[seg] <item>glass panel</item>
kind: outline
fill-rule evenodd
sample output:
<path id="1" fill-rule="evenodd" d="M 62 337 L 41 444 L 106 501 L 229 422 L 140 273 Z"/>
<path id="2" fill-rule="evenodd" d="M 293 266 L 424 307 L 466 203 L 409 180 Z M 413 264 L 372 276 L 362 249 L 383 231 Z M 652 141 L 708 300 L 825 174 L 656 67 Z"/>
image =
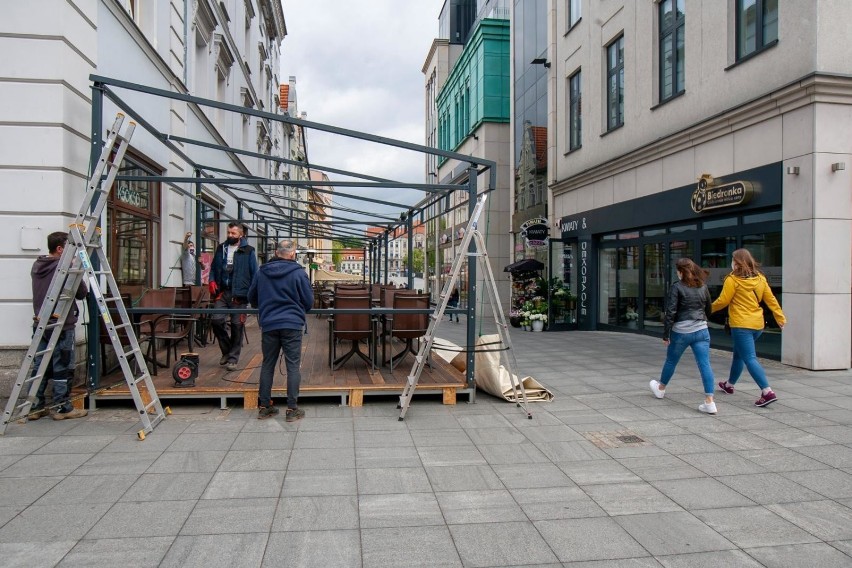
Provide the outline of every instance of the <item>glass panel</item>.
<path id="1" fill-rule="evenodd" d="M 613 234 L 609 234 L 611 235 L 605 235 L 601 237 L 601 241 L 613 241 L 617 239 L 617 235 Z"/>
<path id="2" fill-rule="evenodd" d="M 618 249 L 601 249 L 599 257 L 599 284 L 600 288 L 599 293 L 600 300 L 599 305 L 599 322 L 611 325 L 617 324 L 617 296 L 616 281 L 617 271 Z"/>
<path id="3" fill-rule="evenodd" d="M 149 210 L 151 205 L 150 200 L 150 186 L 149 182 L 135 181 L 121 181 L 115 190 L 115 200 L 125 205 L 144 210 Z M 135 164 L 123 158 L 120 170 L 120 175 L 131 176 L 143 176 L 150 175 L 150 172 L 140 168 Z"/>
<path id="4" fill-rule="evenodd" d="M 731 256 L 736 247 L 736 238 L 732 236 L 701 240 L 701 254 L 700 265 L 710 273 L 706 282 L 712 298 L 716 299 L 720 294 L 724 279 L 731 271 Z M 724 322 L 725 310 L 713 314 L 710 318 L 711 328 L 722 329 Z"/>
<path id="5" fill-rule="evenodd" d="M 623 67 L 619 70 L 618 77 L 618 96 L 617 125 L 623 124 L 624 120 L 624 71 Z"/>
<path id="6" fill-rule="evenodd" d="M 608 128 L 612 128 L 618 125 L 617 118 L 618 107 L 617 94 L 617 79 L 614 75 L 609 78 L 608 105 Z"/>
<path id="7" fill-rule="evenodd" d="M 662 317 L 664 312 L 665 276 L 664 243 L 655 243 L 644 245 L 644 266 L 645 292 L 643 312 L 643 328 L 660 328 L 662 324 Z"/>
<path id="8" fill-rule="evenodd" d="M 570 243 L 564 243 L 557 241 L 551 241 L 551 273 L 552 277 L 549 288 L 550 298 L 550 315 L 552 324 L 576 324 L 577 275 L 575 271 L 578 245 L 576 242 Z"/>
<path id="9" fill-rule="evenodd" d="M 661 59 L 660 63 L 661 67 L 661 91 L 660 95 L 663 100 L 671 97 L 673 93 L 673 34 L 668 34 L 661 39 L 661 46 L 660 51 Z"/>
<path id="10" fill-rule="evenodd" d="M 677 3 L 677 8 L 678 16 L 679 18 L 684 16 L 685 12 L 685 0 L 677 0 L 676 5 Z"/>
<path id="11" fill-rule="evenodd" d="M 673 10 L 673 4 L 672 0 L 665 0 L 660 3 L 660 30 L 665 29 L 673 25 L 675 17 Z"/>
<path id="12" fill-rule="evenodd" d="M 653 236 L 666 234 L 666 229 L 655 229 L 651 230 L 647 230 L 643 231 L 643 235 L 646 236 Z"/>
<path id="13" fill-rule="evenodd" d="M 633 232 L 622 233 L 618 235 L 618 239 L 621 240 L 628 240 L 632 239 L 639 238 L 639 231 L 635 231 Z"/>
<path id="14" fill-rule="evenodd" d="M 669 228 L 669 233 L 677 233 L 697 230 L 697 224 L 690 224 L 688 225 L 678 226 Z"/>
<path id="15" fill-rule="evenodd" d="M 569 5 L 569 27 L 574 25 L 581 17 L 581 0 L 570 0 Z"/>
<path id="16" fill-rule="evenodd" d="M 781 221 L 782 217 L 781 211 L 774 211 L 776 212 L 762 213 L 750 215 L 743 216 L 743 223 L 747 224 L 774 221 Z"/>
<path id="17" fill-rule="evenodd" d="M 743 247 L 749 250 L 757 261 L 761 263 L 760 269 L 766 277 L 777 300 L 781 305 L 782 299 L 782 244 L 781 231 L 768 233 L 743 236 L 742 241 Z M 764 329 L 764 333 L 756 343 L 755 347 L 758 355 L 766 357 L 780 358 L 781 350 L 781 335 L 780 330 L 775 323 L 774 318 L 770 316 L 766 318 L 771 323 Z"/>
<path id="18" fill-rule="evenodd" d="M 778 39 L 778 0 L 764 0 L 763 11 L 763 38 L 762 45 L 766 45 Z"/>
<path id="19" fill-rule="evenodd" d="M 685 29 L 682 23 L 676 32 L 676 60 L 675 64 L 676 70 L 675 78 L 676 78 L 675 92 L 678 93 L 683 92 L 685 88 L 685 46 L 684 33 Z"/>
<path id="20" fill-rule="evenodd" d="M 639 246 L 629 246 L 618 249 L 617 289 L 618 293 L 617 310 L 618 318 L 617 325 L 635 330 L 638 326 L 639 284 Z"/>
<path id="21" fill-rule="evenodd" d="M 733 226 L 737 226 L 737 218 L 733 217 L 734 218 L 728 218 L 709 221 L 705 221 L 702 225 L 704 229 L 709 229 L 725 227 Z"/>
<path id="22" fill-rule="evenodd" d="M 117 249 L 116 256 L 118 260 L 114 275 L 119 285 L 150 285 L 151 281 L 149 273 L 151 263 L 148 257 L 148 245 L 152 237 L 151 224 L 150 220 L 117 210 L 115 214 L 115 245 Z"/>
<path id="23" fill-rule="evenodd" d="M 676 262 L 679 258 L 689 258 L 695 261 L 694 254 L 693 241 L 689 240 L 682 241 L 671 241 L 669 244 L 669 285 L 677 280 Z"/>
<path id="24" fill-rule="evenodd" d="M 756 32 L 757 10 L 756 4 L 757 0 L 738 0 L 737 13 L 737 38 L 738 44 L 737 49 L 738 57 L 742 57 L 752 52 L 756 49 Z"/>

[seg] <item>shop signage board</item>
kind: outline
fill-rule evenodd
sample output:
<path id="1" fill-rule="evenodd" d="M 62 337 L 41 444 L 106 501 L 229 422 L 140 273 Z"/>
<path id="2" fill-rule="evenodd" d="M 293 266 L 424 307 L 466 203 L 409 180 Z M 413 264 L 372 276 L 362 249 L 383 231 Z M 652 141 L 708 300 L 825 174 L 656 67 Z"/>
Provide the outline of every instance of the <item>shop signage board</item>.
<path id="1" fill-rule="evenodd" d="M 549 230 L 546 218 L 537 217 L 528 220 L 521 224 L 520 229 L 521 235 L 526 241 L 527 246 L 531 248 L 542 248 L 547 246 L 549 235 Z"/>
<path id="2" fill-rule="evenodd" d="M 705 175 L 699 180 L 698 185 L 691 197 L 691 209 L 697 213 L 729 207 L 745 205 L 750 201 L 753 194 L 753 185 L 749 182 L 737 181 L 716 186 L 712 184 L 712 178 Z"/>

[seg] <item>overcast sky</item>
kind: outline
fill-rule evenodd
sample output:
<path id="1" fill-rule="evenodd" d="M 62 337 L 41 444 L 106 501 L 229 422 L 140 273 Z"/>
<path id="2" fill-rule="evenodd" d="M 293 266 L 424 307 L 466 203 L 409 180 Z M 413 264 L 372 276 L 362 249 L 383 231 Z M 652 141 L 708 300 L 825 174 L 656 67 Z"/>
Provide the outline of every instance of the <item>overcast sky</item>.
<path id="1" fill-rule="evenodd" d="M 433 39 L 437 37 L 439 13 L 444 0 L 369 0 L 362 2 L 347 0 L 282 0 L 288 34 L 282 43 L 281 78 L 284 83 L 290 75 L 296 77 L 298 111 L 307 112 L 309 120 L 420 144 L 424 144 L 424 76 L 421 71 Z M 354 140 L 310 130 L 307 139 L 309 160 L 314 163 L 396 180 L 423 183 L 424 159 L 422 154 Z M 418 191 L 341 188 L 341 192 L 367 195 L 388 201 L 412 204 L 425 195 Z M 381 206 L 335 198 L 335 204 L 355 207 L 376 212 Z M 396 216 L 400 208 L 384 208 Z M 332 179 L 344 179 L 340 176 L 329 174 Z"/>

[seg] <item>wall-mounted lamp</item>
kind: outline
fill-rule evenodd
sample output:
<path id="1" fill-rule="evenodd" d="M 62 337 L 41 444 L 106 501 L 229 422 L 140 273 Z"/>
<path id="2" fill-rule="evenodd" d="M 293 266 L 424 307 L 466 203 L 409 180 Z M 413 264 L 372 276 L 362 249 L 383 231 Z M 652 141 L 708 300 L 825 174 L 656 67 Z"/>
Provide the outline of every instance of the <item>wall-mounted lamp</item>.
<path id="1" fill-rule="evenodd" d="M 836 162 L 838 163 L 833 163 L 831 164 L 831 168 L 832 172 L 840 171 L 845 170 L 845 163 L 843 162 Z"/>
<path id="2" fill-rule="evenodd" d="M 544 65 L 545 68 L 550 68 L 551 64 L 545 59 L 547 58 L 536 58 L 531 61 L 531 65 Z"/>
<path id="3" fill-rule="evenodd" d="M 799 175 L 801 169 L 797 166 L 788 166 L 786 169 L 786 173 L 789 175 Z"/>
<path id="4" fill-rule="evenodd" d="M 479 139 L 478 135 L 474 134 L 473 135 L 473 139 L 475 140 L 479 140 Z"/>

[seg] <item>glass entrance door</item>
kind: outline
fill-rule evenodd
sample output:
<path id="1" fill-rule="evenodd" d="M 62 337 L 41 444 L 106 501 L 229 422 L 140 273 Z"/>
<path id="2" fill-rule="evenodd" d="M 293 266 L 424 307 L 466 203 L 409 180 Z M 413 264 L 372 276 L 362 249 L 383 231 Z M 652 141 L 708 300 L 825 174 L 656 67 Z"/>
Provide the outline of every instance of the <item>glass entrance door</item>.
<path id="1" fill-rule="evenodd" d="M 577 323 L 577 299 L 579 275 L 577 272 L 578 244 L 576 240 L 564 241 L 557 239 L 551 239 L 549 246 L 548 279 L 548 302 L 549 308 L 548 329 L 555 330 L 576 329 Z"/>

